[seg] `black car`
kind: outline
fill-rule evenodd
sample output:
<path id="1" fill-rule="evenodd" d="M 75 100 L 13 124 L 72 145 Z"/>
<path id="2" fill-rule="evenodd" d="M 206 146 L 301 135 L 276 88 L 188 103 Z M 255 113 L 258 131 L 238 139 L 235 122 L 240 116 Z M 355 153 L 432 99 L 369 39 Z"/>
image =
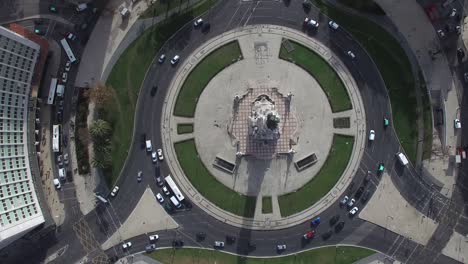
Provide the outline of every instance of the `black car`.
<path id="1" fill-rule="evenodd" d="M 329 221 L 330 226 L 332 226 L 337 223 L 340 218 L 340 215 L 336 214 L 338 215 L 333 216 Z"/>
<path id="2" fill-rule="evenodd" d="M 58 122 L 61 123 L 62 121 L 62 116 L 63 118 L 62 113 L 62 112 L 59 111 L 59 113 L 58 111 L 56 117 Z"/>
<path id="3" fill-rule="evenodd" d="M 207 22 L 203 24 L 201 29 L 202 33 L 203 31 L 204 33 L 209 31 L 211 27 L 210 23 Z"/>
<path id="4" fill-rule="evenodd" d="M 206 233 L 202 232 L 198 232 L 196 235 L 196 237 L 197 241 L 201 241 L 205 240 L 206 236 Z"/>
<path id="5" fill-rule="evenodd" d="M 302 4 L 304 9 L 309 10 L 311 9 L 312 5 L 311 1 L 309 0 L 303 0 L 303 3 Z"/>
<path id="6" fill-rule="evenodd" d="M 340 232 L 343 228 L 345 224 L 345 222 L 341 221 L 343 222 L 339 222 L 335 227 L 335 231 L 336 233 Z"/>
<path id="7" fill-rule="evenodd" d="M 370 192 L 368 189 L 364 194 L 361 199 L 362 202 L 366 202 L 369 198 L 370 196 Z"/>
<path id="8" fill-rule="evenodd" d="M 330 230 L 326 232 L 327 233 L 322 234 L 322 239 L 325 240 L 329 239 L 331 236 L 333 232 L 331 231 L 333 230 Z"/>
<path id="9" fill-rule="evenodd" d="M 167 202 L 164 206 L 165 209 L 169 214 L 174 212 L 174 208 L 168 203 Z"/>
<path id="10" fill-rule="evenodd" d="M 172 242 L 172 246 L 176 248 L 178 248 L 183 247 L 184 243 L 182 240 L 175 240 Z"/>
<path id="11" fill-rule="evenodd" d="M 67 147 L 68 143 L 68 137 L 64 136 L 63 135 L 62 139 L 64 147 Z"/>
<path id="12" fill-rule="evenodd" d="M 150 94 L 153 98 L 156 93 L 158 88 L 158 86 L 153 86 L 150 93 Z"/>
<path id="13" fill-rule="evenodd" d="M 458 48 L 460 49 L 457 49 L 457 56 L 460 60 L 464 58 L 465 54 L 464 50 L 462 48 Z"/>
<path id="14" fill-rule="evenodd" d="M 355 194 L 355 199 L 359 199 L 362 195 L 364 191 L 364 187 L 362 185 L 357 191 Z"/>
<path id="15" fill-rule="evenodd" d="M 164 184 L 164 182 L 162 178 L 160 177 L 156 177 L 156 182 L 159 187 L 163 186 Z"/>
<path id="16" fill-rule="evenodd" d="M 231 244 L 235 243 L 236 239 L 235 237 L 228 235 L 226 235 L 226 242 L 229 244 Z"/>
<path id="17" fill-rule="evenodd" d="M 368 171 L 366 177 L 365 177 L 363 182 L 363 186 L 366 186 L 370 180 L 372 176 L 371 171 Z"/>
<path id="18" fill-rule="evenodd" d="M 42 19 L 38 19 L 34 20 L 34 22 L 35 25 L 40 25 L 44 24 L 44 20 Z"/>
<path id="19" fill-rule="evenodd" d="M 146 139 L 146 135 L 144 132 L 142 135 L 141 133 L 140 140 L 141 148 L 145 148 Z"/>
<path id="20" fill-rule="evenodd" d="M 355 181 L 351 182 L 348 188 L 349 192 L 352 192 L 353 190 L 353 189 L 355 182 L 353 182 Z"/>

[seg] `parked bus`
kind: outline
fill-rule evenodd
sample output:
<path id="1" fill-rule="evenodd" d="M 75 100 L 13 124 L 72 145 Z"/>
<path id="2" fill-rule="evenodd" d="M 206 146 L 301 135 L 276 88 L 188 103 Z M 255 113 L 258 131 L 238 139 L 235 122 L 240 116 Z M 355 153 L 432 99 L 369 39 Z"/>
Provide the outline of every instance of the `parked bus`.
<path id="1" fill-rule="evenodd" d="M 60 41 L 62 46 L 65 51 L 70 62 L 73 63 L 78 60 L 74 56 L 73 52 L 70 47 L 66 39 L 67 38 L 64 38 Z"/>
<path id="2" fill-rule="evenodd" d="M 169 174 L 166 178 L 165 176 L 165 180 L 167 184 L 170 188 L 175 196 L 176 196 L 179 201 L 183 201 L 185 199 L 181 192 Z"/>
<path id="3" fill-rule="evenodd" d="M 60 152 L 60 141 L 61 125 L 53 125 L 53 129 L 52 146 L 53 152 Z"/>
<path id="4" fill-rule="evenodd" d="M 58 82 L 57 78 L 52 78 L 51 81 L 49 90 L 49 94 L 47 102 L 47 104 L 52 105 L 54 102 L 55 95 L 57 86 L 57 82 Z"/>

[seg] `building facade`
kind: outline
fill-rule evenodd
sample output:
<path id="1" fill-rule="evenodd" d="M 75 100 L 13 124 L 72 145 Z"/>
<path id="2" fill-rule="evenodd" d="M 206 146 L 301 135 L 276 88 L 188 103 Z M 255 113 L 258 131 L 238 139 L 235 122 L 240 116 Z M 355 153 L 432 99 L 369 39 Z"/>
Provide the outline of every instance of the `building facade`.
<path id="1" fill-rule="evenodd" d="M 31 82 L 34 74 L 34 70 L 39 56 L 40 49 L 39 45 L 5 28 L 0 27 L 0 249 L 4 247 L 44 222 L 44 217 L 40 208 L 30 168 L 30 162 L 28 154 L 28 105 L 31 89 Z"/>

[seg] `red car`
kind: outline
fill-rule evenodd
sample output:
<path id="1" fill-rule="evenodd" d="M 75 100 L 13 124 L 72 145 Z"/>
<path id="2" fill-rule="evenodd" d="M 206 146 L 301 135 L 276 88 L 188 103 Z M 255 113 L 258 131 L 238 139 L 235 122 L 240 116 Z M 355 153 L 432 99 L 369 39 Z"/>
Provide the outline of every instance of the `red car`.
<path id="1" fill-rule="evenodd" d="M 305 240 L 309 240 L 313 238 L 315 233 L 314 232 L 313 230 L 309 230 L 306 234 L 303 235 L 303 237 Z"/>
<path id="2" fill-rule="evenodd" d="M 434 5 L 430 5 L 426 7 L 425 10 L 426 13 L 431 22 L 438 20 L 439 16 L 438 17 L 437 7 Z"/>

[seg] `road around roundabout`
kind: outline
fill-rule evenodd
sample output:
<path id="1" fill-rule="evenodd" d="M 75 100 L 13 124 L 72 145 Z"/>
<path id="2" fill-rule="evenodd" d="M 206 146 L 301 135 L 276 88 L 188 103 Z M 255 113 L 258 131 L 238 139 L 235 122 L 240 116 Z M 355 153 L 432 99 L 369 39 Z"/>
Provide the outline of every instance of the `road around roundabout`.
<path id="1" fill-rule="evenodd" d="M 282 25 L 301 31 L 302 20 L 305 16 L 322 18 L 319 32 L 312 37 L 329 46 L 346 65 L 358 84 L 367 114 L 366 119 L 367 127 L 374 127 L 381 140 L 376 141 L 373 148 L 366 148 L 354 181 L 361 182 L 367 170 L 375 170 L 378 162 L 384 161 L 393 181 L 403 196 L 413 205 L 429 217 L 434 218 L 440 217 L 445 200 L 418 179 L 415 170 L 411 167 L 403 171 L 396 170 L 394 154 L 400 149 L 399 141 L 392 129 L 384 130 L 381 125 L 383 116 L 392 116 L 385 86 L 373 62 L 362 48 L 342 29 L 332 35 L 325 29 L 327 21 L 315 8 L 306 16 L 299 1 L 291 2 L 289 7 L 278 1 L 223 1 L 204 17 L 212 23 L 211 32 L 205 35 L 193 29 L 190 23 L 181 29 L 163 48 L 168 57 L 177 53 L 184 59 L 208 39 L 235 28 L 247 25 L 263 24 Z M 408 239 L 357 218 L 349 221 L 345 211 L 339 209 L 337 205 L 333 205 L 321 214 L 322 219 L 328 220 L 332 215 L 339 214 L 346 220 L 345 228 L 325 242 L 318 238 L 307 244 L 301 243 L 301 235 L 310 228 L 307 222 L 285 229 L 270 231 L 257 231 L 231 226 L 215 219 L 196 206 L 190 210 L 176 213 L 172 216 L 182 227 L 177 230 L 159 232 L 162 240 L 157 243 L 162 246 L 169 246 L 174 238 L 182 238 L 188 246 L 211 247 L 214 240 L 224 240 L 225 234 L 233 235 L 238 238 L 235 244 L 226 246 L 225 250 L 233 253 L 260 256 L 269 256 L 276 255 L 275 244 L 284 243 L 288 245 L 288 254 L 324 245 L 349 244 L 367 247 L 380 251 L 400 261 L 414 263 L 452 263 L 453 260 L 441 255 L 436 246 L 430 250 Z M 166 90 L 176 71 L 166 64 L 160 68 L 156 62 L 151 65 L 142 88 L 137 109 L 135 139 L 142 133 L 152 136 L 156 146 L 162 146 L 161 129 L 161 106 L 168 103 L 164 101 Z M 122 186 L 120 193 L 112 202 L 116 216 L 122 222 L 128 217 L 144 190 L 143 186 L 148 185 L 156 191 L 153 175 L 168 175 L 170 171 L 165 163 L 156 171 L 144 151 L 140 148 L 138 140 L 135 140 L 129 154 L 128 165 L 124 169 L 117 185 Z M 128 252 L 122 252 L 119 244 L 106 252 L 112 255 L 123 255 L 141 251 L 147 240 L 145 234 L 131 239 L 134 248 Z M 96 224 L 96 213 L 91 213 L 86 217 L 98 241 L 102 242 L 112 230 L 103 233 Z M 207 239 L 201 243 L 194 240 L 196 232 L 207 232 Z M 344 52 L 350 49 L 354 50 L 357 58 L 354 62 L 347 59 Z M 135 179 L 135 172 L 142 169 L 145 175 L 143 182 L 138 184 Z M 154 99 L 148 95 L 152 85 L 158 85 L 159 90 Z M 326 232 L 328 228 L 326 222 L 316 229 L 319 234 Z M 257 246 L 255 251 L 248 251 L 247 241 Z M 430 214 L 426 206 L 430 199 L 433 204 Z M 379 178 L 373 178 L 373 184 L 377 183 Z"/>
<path id="2" fill-rule="evenodd" d="M 363 103 L 356 83 L 344 65 L 325 45 L 301 32 L 285 27 L 269 25 L 254 25 L 232 30 L 207 41 L 201 45 L 180 65 L 169 87 L 166 102 L 162 111 L 163 117 L 162 143 L 166 154 L 166 163 L 170 168 L 171 174 L 177 181 L 182 190 L 192 202 L 218 220 L 237 227 L 262 230 L 284 229 L 304 222 L 321 213 L 331 204 L 335 203 L 345 192 L 358 169 L 366 144 L 365 112 Z M 346 86 L 353 108 L 347 111 L 335 113 L 339 116 L 352 112 L 352 122 L 358 124 L 349 129 L 354 137 L 354 147 L 347 166 L 343 174 L 332 189 L 315 204 L 303 211 L 290 216 L 277 219 L 273 217 L 266 219 L 245 218 L 222 209 L 199 193 L 184 174 L 180 164 L 177 160 L 177 155 L 173 145 L 177 139 L 177 118 L 173 114 L 179 90 L 190 71 L 206 56 L 219 47 L 233 40 L 248 37 L 253 35 L 262 35 L 262 38 L 254 40 L 261 41 L 263 37 L 278 36 L 294 41 L 308 47 L 324 58 L 335 70 Z M 336 129 L 334 133 L 340 133 Z"/>

